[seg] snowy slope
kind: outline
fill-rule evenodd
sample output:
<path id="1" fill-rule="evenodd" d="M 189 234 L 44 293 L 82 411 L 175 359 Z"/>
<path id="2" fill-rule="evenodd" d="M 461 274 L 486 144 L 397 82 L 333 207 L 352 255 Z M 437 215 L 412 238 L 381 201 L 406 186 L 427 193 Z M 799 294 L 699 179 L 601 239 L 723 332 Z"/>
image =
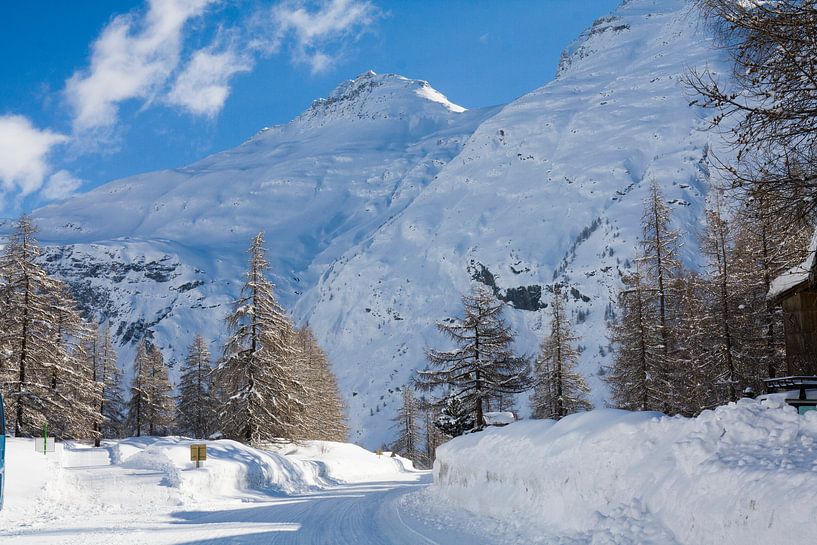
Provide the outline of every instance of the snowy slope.
<path id="1" fill-rule="evenodd" d="M 570 416 L 558 422 L 550 420 L 520 422 L 455 439 L 439 448 L 434 468 L 435 487 L 420 503 L 432 505 L 440 501 L 498 521 L 529 536 L 519 542 L 552 544 L 605 543 L 649 545 L 733 545 L 798 543 L 811 542 L 817 529 L 817 472 L 817 412 L 804 415 L 777 399 L 764 402 L 745 399 L 692 418 L 666 417 L 658 413 L 638 413 L 606 409 Z"/>
<path id="2" fill-rule="evenodd" d="M 434 329 L 434 322 L 459 311 L 459 293 L 466 292 L 473 277 L 492 284 L 519 309 L 510 313 L 519 331 L 519 350 L 534 353 L 549 319 L 543 306 L 555 281 L 567 285 L 570 307 L 584 349 L 580 369 L 589 378 L 594 405 L 603 406 L 608 392 L 601 376 L 610 360 L 605 321 L 613 309 L 620 270 L 627 266 L 639 236 L 642 202 L 651 177 L 660 183 L 686 238 L 685 257 L 694 263 L 696 232 L 703 210 L 708 174 L 704 161 L 716 136 L 704 132 L 703 112 L 689 106 L 689 97 L 679 81 L 687 68 L 717 62 L 718 56 L 696 13 L 682 0 L 630 0 L 613 15 L 600 20 L 569 48 L 556 80 L 509 105 L 480 125 L 461 153 L 443 168 L 433 183 L 397 217 L 339 261 L 299 303 L 298 311 L 306 315 L 335 361 L 343 361 L 352 376 L 343 383 L 360 394 L 349 399 L 354 430 L 377 428 L 383 406 L 394 407 L 400 400 L 393 387 L 408 382 L 413 369 L 422 364 L 424 344 L 439 346 L 445 342 Z"/>
<path id="3" fill-rule="evenodd" d="M 347 398 L 354 440 L 373 447 L 391 440 L 389 417 L 399 400 L 398 390 L 424 362 L 423 347 L 441 342 L 433 323 L 457 311 L 459 297 L 474 277 L 497 286 L 497 293 L 517 307 L 508 313 L 520 333 L 519 349 L 533 354 L 547 320 L 544 306 L 554 281 L 567 284 L 584 351 L 580 368 L 590 379 L 595 405 L 603 405 L 607 392 L 600 375 L 609 358 L 604 322 L 610 316 L 620 268 L 626 267 L 638 234 L 641 201 L 650 176 L 660 181 L 690 242 L 684 248 L 691 262 L 695 257 L 694 231 L 700 219 L 708 174 L 704 162 L 714 136 L 702 132 L 704 113 L 692 107 L 679 79 L 688 66 L 717 65 L 720 57 L 698 16 L 685 0 L 631 0 L 589 29 L 567 50 L 556 80 L 504 107 L 465 112 L 426 83 L 397 76 L 368 73 L 342 85 L 290 123 L 263 131 L 241 146 L 177 170 L 145 174 L 111 183 L 35 213 L 44 241 L 52 245 L 47 264 L 70 281 L 87 305 L 103 307 L 128 357 L 134 340 L 149 331 L 170 358 L 179 358 L 184 345 L 198 331 L 215 342 L 224 334 L 221 321 L 244 266 L 244 250 L 252 233 L 265 228 L 279 296 L 300 321 L 309 321 L 332 360 Z"/>
<path id="4" fill-rule="evenodd" d="M 273 274 L 281 302 L 288 307 L 339 257 L 408 205 L 462 146 L 466 138 L 493 110 L 467 111 L 451 102 L 425 82 L 369 72 L 339 86 L 329 98 L 315 101 L 307 111 L 287 125 L 265 129 L 238 148 L 220 153 L 178 170 L 150 173 L 106 184 L 87 193 L 35 212 L 41 239 L 51 246 L 46 262 L 50 270 L 69 280 L 84 303 L 110 319 L 126 360 L 132 351 L 132 344 L 148 331 L 171 358 L 177 358 L 197 331 L 215 342 L 223 336 L 222 320 L 245 266 L 245 250 L 253 234 L 265 229 Z"/>

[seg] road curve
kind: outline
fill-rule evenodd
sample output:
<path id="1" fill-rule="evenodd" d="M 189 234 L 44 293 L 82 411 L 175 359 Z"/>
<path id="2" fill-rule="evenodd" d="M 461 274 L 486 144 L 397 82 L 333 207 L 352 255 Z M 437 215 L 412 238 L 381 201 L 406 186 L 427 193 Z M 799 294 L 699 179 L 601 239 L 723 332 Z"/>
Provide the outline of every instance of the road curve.
<path id="1" fill-rule="evenodd" d="M 181 524 L 200 525 L 216 527 L 227 524 L 243 523 L 262 526 L 269 525 L 272 529 L 232 537 L 222 536 L 207 540 L 190 541 L 185 543 L 201 545 L 386 545 L 478 545 L 484 542 L 481 538 L 458 528 L 447 528 L 428 524 L 411 509 L 407 509 L 400 500 L 405 495 L 417 491 L 430 483 L 430 475 L 420 475 L 417 481 L 376 482 L 341 486 L 317 493 L 292 497 L 268 503 L 256 504 L 250 507 L 223 511 L 180 512 L 172 514 Z"/>

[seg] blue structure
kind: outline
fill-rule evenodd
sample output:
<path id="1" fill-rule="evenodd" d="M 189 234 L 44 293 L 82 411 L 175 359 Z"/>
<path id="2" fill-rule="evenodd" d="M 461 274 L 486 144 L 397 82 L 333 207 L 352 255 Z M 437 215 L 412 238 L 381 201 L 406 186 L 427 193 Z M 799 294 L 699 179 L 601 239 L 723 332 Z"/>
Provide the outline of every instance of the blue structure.
<path id="1" fill-rule="evenodd" d="M 5 477 L 5 422 L 2 393 L 0 396 L 0 510 L 2 510 L 4 493 Z"/>

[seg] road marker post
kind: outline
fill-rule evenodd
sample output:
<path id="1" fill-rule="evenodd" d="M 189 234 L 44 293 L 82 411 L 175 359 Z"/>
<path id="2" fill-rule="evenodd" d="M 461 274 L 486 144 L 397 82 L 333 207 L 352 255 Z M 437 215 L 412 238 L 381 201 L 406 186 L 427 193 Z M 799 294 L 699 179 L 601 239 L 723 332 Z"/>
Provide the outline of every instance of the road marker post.
<path id="1" fill-rule="evenodd" d="M 35 452 L 41 452 L 45 455 L 50 452 L 55 452 L 55 441 L 53 437 L 48 437 L 47 430 L 47 422 L 44 422 L 42 440 L 38 439 L 34 440 Z"/>

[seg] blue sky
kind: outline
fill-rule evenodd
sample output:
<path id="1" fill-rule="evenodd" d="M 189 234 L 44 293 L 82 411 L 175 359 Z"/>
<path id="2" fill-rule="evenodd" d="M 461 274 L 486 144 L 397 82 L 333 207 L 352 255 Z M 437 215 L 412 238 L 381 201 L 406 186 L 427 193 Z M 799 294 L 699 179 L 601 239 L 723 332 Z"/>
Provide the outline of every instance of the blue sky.
<path id="1" fill-rule="evenodd" d="M 614 10 L 620 0 L 381 0 L 270 1 L 220 0 L 82 0 L 66 2 L 32 0 L 4 5 L 0 24 L 0 214 L 10 216 L 120 177 L 147 171 L 181 166 L 214 152 L 236 146 L 264 126 L 287 122 L 306 108 L 313 99 L 327 95 L 337 84 L 369 69 L 427 80 L 454 102 L 470 108 L 506 103 L 546 83 L 553 77 L 562 49 L 595 19 Z"/>

